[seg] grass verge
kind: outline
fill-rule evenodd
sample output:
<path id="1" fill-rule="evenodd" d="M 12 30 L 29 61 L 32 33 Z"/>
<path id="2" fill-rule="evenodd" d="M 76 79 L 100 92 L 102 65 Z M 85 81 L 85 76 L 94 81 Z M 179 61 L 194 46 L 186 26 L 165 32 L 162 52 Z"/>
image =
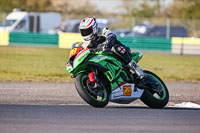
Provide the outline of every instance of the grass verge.
<path id="1" fill-rule="evenodd" d="M 66 72 L 66 64 L 68 60 L 69 50 L 64 49 L 52 48 L 41 48 L 19 47 L 0 47 L 0 81 L 22 81 L 41 82 L 45 81 L 54 82 L 60 82 L 73 81 L 70 74 Z M 200 82 L 200 56 L 195 56 L 183 55 L 185 56 L 166 54 L 151 54 L 145 53 L 143 58 L 139 64 L 143 69 L 152 71 L 162 78 L 165 81 L 172 81 L 193 82 Z"/>

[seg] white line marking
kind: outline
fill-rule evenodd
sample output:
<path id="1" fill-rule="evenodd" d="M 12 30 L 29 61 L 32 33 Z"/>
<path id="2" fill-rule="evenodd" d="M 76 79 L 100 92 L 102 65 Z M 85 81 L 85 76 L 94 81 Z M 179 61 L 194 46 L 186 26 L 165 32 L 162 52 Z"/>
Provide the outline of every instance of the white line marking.
<path id="1" fill-rule="evenodd" d="M 200 104 L 199 103 L 191 102 L 182 102 L 184 103 L 176 104 L 175 103 L 174 107 L 183 107 L 188 108 L 186 107 L 191 108 L 200 108 Z"/>

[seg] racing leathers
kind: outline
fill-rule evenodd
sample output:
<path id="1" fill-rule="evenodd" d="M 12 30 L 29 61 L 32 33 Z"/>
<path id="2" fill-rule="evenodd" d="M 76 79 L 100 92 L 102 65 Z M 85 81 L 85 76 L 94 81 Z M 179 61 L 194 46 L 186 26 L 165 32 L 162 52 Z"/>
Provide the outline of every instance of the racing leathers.
<path id="1" fill-rule="evenodd" d="M 97 36 L 92 40 L 89 42 L 88 43 L 87 48 L 91 48 L 95 49 L 102 48 L 103 46 L 103 51 L 108 49 L 115 53 L 117 56 L 119 58 L 128 65 L 128 66 L 131 70 L 135 71 L 137 75 L 140 79 L 144 79 L 146 76 L 146 75 L 140 67 L 139 67 L 135 61 L 131 59 L 131 52 L 130 48 L 124 45 L 119 41 L 117 39 L 116 35 L 109 30 L 108 28 L 104 28 L 102 32 L 102 36 Z"/>

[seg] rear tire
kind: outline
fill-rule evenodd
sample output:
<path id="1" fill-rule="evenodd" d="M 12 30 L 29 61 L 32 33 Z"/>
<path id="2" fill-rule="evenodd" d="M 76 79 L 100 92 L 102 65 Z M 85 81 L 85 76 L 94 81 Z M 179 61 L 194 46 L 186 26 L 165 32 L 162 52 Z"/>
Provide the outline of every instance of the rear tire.
<path id="1" fill-rule="evenodd" d="M 78 92 L 82 99 L 87 103 L 94 107 L 104 107 L 108 104 L 109 100 L 109 96 L 108 92 L 106 88 L 102 88 L 104 93 L 103 98 L 102 96 L 102 100 L 101 98 L 100 100 L 96 98 L 98 97 L 93 94 L 92 93 L 88 88 L 87 86 L 87 82 L 89 78 L 88 79 L 88 74 L 84 73 L 80 73 L 82 74 L 79 74 L 76 76 L 75 85 Z"/>
<path id="2" fill-rule="evenodd" d="M 147 76 L 152 78 L 157 81 L 157 82 L 160 86 L 161 87 L 163 88 L 161 90 L 160 88 L 160 93 L 155 95 L 159 96 L 158 97 L 158 98 L 153 95 L 157 92 L 153 91 L 152 92 L 152 88 L 148 89 L 144 89 L 144 92 L 141 98 L 139 99 L 143 100 L 141 101 L 150 107 L 153 108 L 164 108 L 167 104 L 169 100 L 169 95 L 168 90 L 166 86 L 162 80 L 155 74 L 149 71 L 145 71 L 147 70 L 143 71 L 147 74 Z"/>

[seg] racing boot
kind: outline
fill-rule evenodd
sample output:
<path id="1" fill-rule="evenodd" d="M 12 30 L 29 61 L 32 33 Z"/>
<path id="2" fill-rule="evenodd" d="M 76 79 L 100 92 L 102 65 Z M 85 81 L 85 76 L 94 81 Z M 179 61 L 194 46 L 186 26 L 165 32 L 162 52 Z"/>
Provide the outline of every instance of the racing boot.
<path id="1" fill-rule="evenodd" d="M 131 60 L 128 65 L 128 66 L 131 70 L 135 71 L 136 75 L 142 80 L 144 80 L 146 77 L 146 75 L 143 71 L 137 64 L 134 60 Z"/>

